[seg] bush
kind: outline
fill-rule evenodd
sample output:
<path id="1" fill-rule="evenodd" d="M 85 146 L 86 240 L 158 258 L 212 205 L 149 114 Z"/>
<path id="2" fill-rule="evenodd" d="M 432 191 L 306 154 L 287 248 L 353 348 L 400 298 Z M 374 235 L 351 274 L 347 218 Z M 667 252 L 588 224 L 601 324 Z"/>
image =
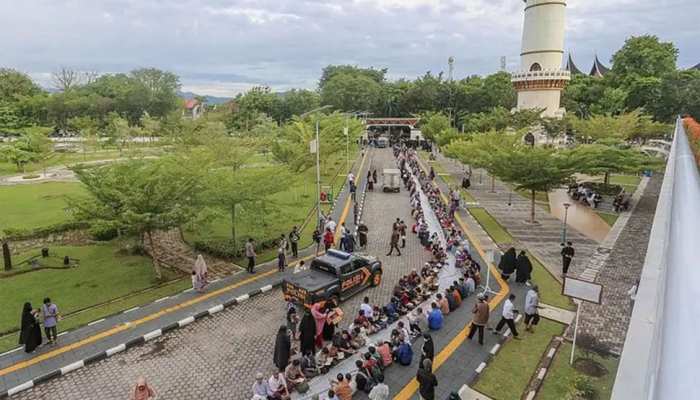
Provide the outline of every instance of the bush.
<path id="1" fill-rule="evenodd" d="M 34 174 L 28 174 L 30 175 L 26 175 L 22 176 L 22 179 L 28 180 L 32 179 L 36 179 L 40 177 L 40 175 Z"/>
<path id="2" fill-rule="evenodd" d="M 99 241 L 110 241 L 118 236 L 118 232 L 115 228 L 103 225 L 96 224 L 96 225 L 91 226 L 88 232 L 93 239 Z"/>
<path id="3" fill-rule="evenodd" d="M 575 398 L 586 399 L 596 399 L 596 391 L 594 386 L 589 378 L 582 376 L 580 376 L 575 379 L 574 384 L 575 393 L 577 397 Z"/>
<path id="4" fill-rule="evenodd" d="M 589 188 L 595 192 L 601 195 L 605 195 L 614 196 L 618 194 L 622 191 L 622 186 L 618 185 L 607 184 L 599 182 L 586 182 L 582 184 L 584 187 Z"/>
<path id="5" fill-rule="evenodd" d="M 53 234 L 74 230 L 85 229 L 89 227 L 89 224 L 84 222 L 68 222 L 32 229 L 19 229 L 9 228 L 3 229 L 8 240 L 20 240 L 44 237 Z"/>
<path id="6" fill-rule="evenodd" d="M 195 250 L 220 258 L 231 260 L 244 257 L 245 253 L 245 245 L 247 238 L 238 240 L 236 244 L 232 239 L 216 239 L 195 241 L 194 246 Z M 256 247 L 258 251 L 277 247 L 277 239 L 259 240 L 255 239 Z"/>

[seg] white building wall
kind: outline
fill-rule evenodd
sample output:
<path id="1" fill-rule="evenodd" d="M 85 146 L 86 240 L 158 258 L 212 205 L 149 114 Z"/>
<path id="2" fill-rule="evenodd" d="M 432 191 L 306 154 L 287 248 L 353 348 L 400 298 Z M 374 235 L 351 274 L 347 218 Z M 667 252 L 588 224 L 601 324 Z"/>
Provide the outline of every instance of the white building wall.
<path id="1" fill-rule="evenodd" d="M 526 4 L 522 42 L 521 61 L 521 67 L 523 71 L 528 71 L 533 63 L 538 62 L 543 69 L 556 70 L 561 68 L 563 55 L 566 9 L 566 0 L 528 0 Z"/>
<path id="2" fill-rule="evenodd" d="M 557 88 L 552 90 L 544 90 L 522 91 L 518 92 L 518 103 L 517 105 L 518 109 L 523 109 L 546 108 L 542 115 L 546 117 L 554 117 L 559 116 L 560 110 L 560 99 L 561 93 Z"/>

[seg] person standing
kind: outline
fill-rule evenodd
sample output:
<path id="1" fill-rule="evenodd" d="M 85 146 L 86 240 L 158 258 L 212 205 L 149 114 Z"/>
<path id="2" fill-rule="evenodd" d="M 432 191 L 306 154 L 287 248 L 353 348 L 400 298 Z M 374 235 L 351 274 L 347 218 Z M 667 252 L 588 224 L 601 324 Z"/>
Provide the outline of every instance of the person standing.
<path id="1" fill-rule="evenodd" d="M 298 328 L 300 345 L 300 350 L 303 355 L 308 353 L 315 354 L 316 329 L 316 323 L 311 311 L 306 307 L 304 313 Z"/>
<path id="2" fill-rule="evenodd" d="M 421 358 L 419 365 L 422 365 L 423 360 L 427 359 L 433 361 L 434 359 L 435 351 L 434 347 L 434 343 L 430 334 L 426 332 L 423 334 L 424 342 L 422 347 L 422 351 Z"/>
<path id="3" fill-rule="evenodd" d="M 490 312 L 488 302 L 487 303 L 488 298 L 485 294 L 478 297 L 478 302 L 474 306 L 472 311 L 473 313 L 472 325 L 468 337 L 471 340 L 475 333 L 478 331 L 478 344 L 483 345 L 484 330 L 488 322 Z"/>
<path id="4" fill-rule="evenodd" d="M 292 257 L 297 258 L 298 258 L 298 243 L 300 239 L 300 235 L 297 226 L 294 226 L 292 230 L 289 234 L 289 242 L 291 246 L 292 256 Z"/>
<path id="5" fill-rule="evenodd" d="M 435 400 L 435 388 L 439 385 L 436 377 L 432 371 L 432 363 L 429 359 L 425 359 L 422 364 L 419 368 L 416 377 L 419 384 L 419 393 L 422 400 Z"/>
<path id="6" fill-rule="evenodd" d="M 361 220 L 357 229 L 358 231 L 359 242 L 360 248 L 365 249 L 367 245 L 368 235 L 368 230 L 369 232 L 367 225 L 362 221 Z"/>
<path id="7" fill-rule="evenodd" d="M 563 271 L 563 275 L 567 275 L 571 263 L 575 255 L 575 251 L 572 245 L 572 242 L 568 241 L 565 246 L 564 243 L 561 244 L 562 248 L 561 253 L 562 257 Z"/>
<path id="8" fill-rule="evenodd" d="M 278 254 L 278 271 L 280 272 L 284 271 L 286 264 L 286 254 L 287 242 L 283 233 L 280 237 L 279 241 Z"/>
<path id="9" fill-rule="evenodd" d="M 316 246 L 315 255 L 318 255 L 321 243 L 323 236 L 319 228 L 315 229 L 312 235 L 312 239 Z"/>
<path id="10" fill-rule="evenodd" d="M 525 315 L 524 322 L 526 326 L 525 330 L 529 332 L 534 333 L 533 326 L 537 325 L 540 319 L 538 311 L 539 307 L 539 291 L 537 285 L 533 285 L 528 291 L 526 295 L 524 307 L 524 311 Z"/>
<path id="11" fill-rule="evenodd" d="M 528 257 L 525 251 L 521 251 L 516 261 L 516 283 L 526 283 L 531 277 L 531 273 L 533 268 L 531 262 Z"/>
<path id="12" fill-rule="evenodd" d="M 247 269 L 250 274 L 254 273 L 255 260 L 256 256 L 255 247 L 253 238 L 249 238 L 245 245 L 245 252 L 246 256 L 248 259 L 248 267 Z"/>
<path id="13" fill-rule="evenodd" d="M 377 183 L 378 181 L 377 176 L 377 172 L 375 168 L 372 173 L 372 179 L 374 183 Z"/>
<path id="14" fill-rule="evenodd" d="M 329 230 L 334 233 L 336 229 L 337 225 L 335 221 L 333 221 L 332 216 L 329 215 L 325 224 L 324 228 L 327 230 Z"/>
<path id="15" fill-rule="evenodd" d="M 501 276 L 503 280 L 507 281 L 512 273 L 515 272 L 517 259 L 516 252 L 515 248 L 511 247 L 504 253 L 499 262 L 498 269 L 501 270 Z"/>
<path id="16" fill-rule="evenodd" d="M 193 269 L 196 275 L 196 281 L 197 285 L 196 290 L 199 292 L 204 291 L 204 290 L 208 283 L 208 268 L 206 262 L 201 254 L 199 254 L 195 262 Z"/>
<path id="17" fill-rule="evenodd" d="M 59 316 L 58 308 L 48 297 L 43 300 L 42 312 L 44 324 L 44 329 L 47 340 L 49 344 L 55 344 L 57 339 L 57 324 Z"/>
<path id="18" fill-rule="evenodd" d="M 286 324 L 279 327 L 278 332 L 276 338 L 273 359 L 274 364 L 280 371 L 284 371 L 284 369 L 288 366 L 291 354 L 291 341 Z"/>
<path id="19" fill-rule="evenodd" d="M 21 326 L 19 344 L 25 345 L 24 346 L 26 354 L 33 352 L 42 342 L 42 337 L 40 325 L 38 319 L 38 311 L 33 309 L 30 302 L 26 302 L 23 307 L 21 319 Z"/>
<path id="20" fill-rule="evenodd" d="M 398 253 L 398 256 L 401 256 L 401 252 L 398 246 L 400 236 L 399 231 L 398 229 L 393 229 L 391 236 L 390 243 L 390 250 L 388 254 L 386 255 L 388 256 L 392 255 L 394 249 L 396 249 Z"/>
<path id="21" fill-rule="evenodd" d="M 330 228 L 327 228 L 324 234 L 323 239 L 325 250 L 327 251 L 333 246 L 334 242 L 334 235 Z"/>
<path id="22" fill-rule="evenodd" d="M 405 248 L 406 246 L 406 236 L 407 226 L 403 220 L 401 220 L 399 224 L 399 230 L 401 241 L 401 248 Z"/>
<path id="23" fill-rule="evenodd" d="M 507 300 L 505 301 L 502 312 L 502 317 L 498 324 L 493 332 L 494 335 L 499 335 L 501 330 L 503 326 L 507 324 L 514 338 L 518 338 L 518 333 L 514 322 L 515 316 L 516 311 L 515 311 L 513 302 L 516 298 L 515 294 L 510 294 Z"/>
<path id="24" fill-rule="evenodd" d="M 135 386 L 131 393 L 130 400 L 152 400 L 156 399 L 157 395 L 155 391 L 152 387 L 148 385 L 146 379 L 143 377 L 139 377 Z"/>

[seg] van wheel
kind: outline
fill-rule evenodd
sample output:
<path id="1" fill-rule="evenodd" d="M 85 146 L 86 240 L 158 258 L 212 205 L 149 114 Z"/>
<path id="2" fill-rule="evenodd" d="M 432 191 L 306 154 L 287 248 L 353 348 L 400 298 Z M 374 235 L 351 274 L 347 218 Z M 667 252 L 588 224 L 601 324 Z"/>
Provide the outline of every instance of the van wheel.
<path id="1" fill-rule="evenodd" d="M 372 286 L 375 287 L 380 285 L 382 280 L 382 273 L 378 271 L 379 272 L 375 272 L 372 276 Z"/>

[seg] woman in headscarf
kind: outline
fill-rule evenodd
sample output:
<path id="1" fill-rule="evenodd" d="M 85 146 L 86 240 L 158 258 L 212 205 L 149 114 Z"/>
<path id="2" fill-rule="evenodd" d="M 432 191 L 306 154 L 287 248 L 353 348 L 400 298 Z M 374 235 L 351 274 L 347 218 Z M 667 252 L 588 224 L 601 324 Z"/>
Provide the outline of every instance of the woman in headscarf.
<path id="1" fill-rule="evenodd" d="M 316 323 L 311 311 L 307 309 L 304 314 L 299 325 L 299 333 L 300 349 L 302 354 L 306 354 L 308 352 L 315 355 L 315 344 L 314 346 L 316 335 Z"/>
<path id="2" fill-rule="evenodd" d="M 276 338 L 273 361 L 279 370 L 283 372 L 289 363 L 291 352 L 291 340 L 288 333 L 287 327 L 283 324 L 279 329 Z"/>
<path id="3" fill-rule="evenodd" d="M 322 333 L 324 341 L 329 341 L 333 339 L 335 332 L 336 328 L 338 324 L 342 318 L 342 311 L 339 309 L 335 299 L 331 299 L 326 302 L 325 306 L 326 318 Z"/>
<path id="4" fill-rule="evenodd" d="M 322 311 L 321 307 L 323 306 L 318 302 L 311 306 L 311 312 L 315 321 L 316 327 L 316 332 L 315 341 L 316 347 L 323 347 L 323 333 L 324 327 L 327 317 L 327 312 Z"/>
<path id="5" fill-rule="evenodd" d="M 501 275 L 503 279 L 507 281 L 516 269 L 516 249 L 512 247 L 506 251 L 499 262 L 498 269 L 501 270 Z"/>
<path id="6" fill-rule="evenodd" d="M 521 251 L 517 259 L 516 264 L 516 283 L 525 283 L 530 280 L 531 274 L 533 268 L 531 262 L 524 251 Z"/>
<path id="7" fill-rule="evenodd" d="M 208 284 L 208 268 L 206 262 L 200 253 L 197 258 L 193 269 L 196 275 L 198 283 L 199 290 L 203 290 Z"/>
<path id="8" fill-rule="evenodd" d="M 34 351 L 42 342 L 42 335 L 40 325 L 37 318 L 38 314 L 38 310 L 33 310 L 30 303 L 26 302 L 24 305 L 21 320 L 21 327 L 19 344 L 23 344 L 25 348 L 25 352 L 30 353 Z"/>
<path id="9" fill-rule="evenodd" d="M 157 394 L 147 383 L 146 379 L 143 377 L 139 377 L 135 386 L 130 395 L 130 400 L 152 400 L 156 399 Z"/>

